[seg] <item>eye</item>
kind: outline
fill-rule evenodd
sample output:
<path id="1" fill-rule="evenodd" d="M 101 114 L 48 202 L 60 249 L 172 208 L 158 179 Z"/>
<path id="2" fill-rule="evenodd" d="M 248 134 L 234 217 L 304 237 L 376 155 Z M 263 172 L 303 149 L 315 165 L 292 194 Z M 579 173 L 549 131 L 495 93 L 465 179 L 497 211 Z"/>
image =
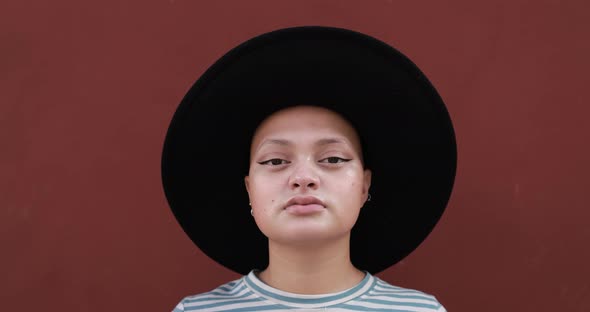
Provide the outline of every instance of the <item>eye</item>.
<path id="1" fill-rule="evenodd" d="M 290 163 L 291 162 L 283 159 L 275 158 L 274 158 L 264 161 L 258 162 L 259 164 L 264 165 L 276 166 Z"/>
<path id="2" fill-rule="evenodd" d="M 338 163 L 347 162 L 351 160 L 352 159 L 346 159 L 338 157 L 332 156 L 334 157 L 328 157 L 323 159 L 318 162 L 323 163 L 327 163 L 334 164 Z"/>

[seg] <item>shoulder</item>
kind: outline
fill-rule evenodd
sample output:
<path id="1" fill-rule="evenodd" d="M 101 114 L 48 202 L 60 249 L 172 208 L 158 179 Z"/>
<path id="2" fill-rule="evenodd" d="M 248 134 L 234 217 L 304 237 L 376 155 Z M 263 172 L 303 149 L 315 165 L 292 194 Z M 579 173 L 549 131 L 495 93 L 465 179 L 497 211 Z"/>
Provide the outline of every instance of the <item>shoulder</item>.
<path id="1" fill-rule="evenodd" d="M 392 308 L 395 310 L 433 312 L 446 312 L 445 308 L 442 305 L 433 295 L 417 290 L 392 285 L 374 276 L 375 280 L 373 286 L 370 291 L 365 294 L 361 299 L 363 302 L 375 308 L 382 308 L 387 309 Z"/>
<path id="2" fill-rule="evenodd" d="M 233 304 L 246 298 L 251 293 L 244 284 L 243 278 L 241 278 L 236 280 L 226 283 L 210 291 L 203 293 L 184 297 L 177 305 L 174 309 L 173 312 L 187 311 L 204 309 L 212 307 L 222 307 L 225 305 Z"/>

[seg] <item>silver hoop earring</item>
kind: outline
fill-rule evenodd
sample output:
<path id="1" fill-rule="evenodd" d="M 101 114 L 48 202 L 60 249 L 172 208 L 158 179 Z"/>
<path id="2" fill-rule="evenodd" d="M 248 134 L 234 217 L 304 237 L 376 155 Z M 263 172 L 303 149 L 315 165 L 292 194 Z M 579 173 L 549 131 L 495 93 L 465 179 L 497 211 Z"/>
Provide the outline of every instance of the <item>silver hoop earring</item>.
<path id="1" fill-rule="evenodd" d="M 371 201 L 371 195 L 372 194 L 368 193 L 368 197 L 367 202 Z"/>
<path id="2" fill-rule="evenodd" d="M 251 209 L 251 214 L 253 217 L 253 209 Z"/>

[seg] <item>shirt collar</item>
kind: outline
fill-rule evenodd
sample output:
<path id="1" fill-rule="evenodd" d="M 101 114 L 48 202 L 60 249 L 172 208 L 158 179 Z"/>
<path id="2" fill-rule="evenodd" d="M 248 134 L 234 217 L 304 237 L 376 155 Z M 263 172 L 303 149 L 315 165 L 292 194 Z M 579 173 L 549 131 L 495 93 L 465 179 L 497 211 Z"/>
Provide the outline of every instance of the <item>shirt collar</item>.
<path id="1" fill-rule="evenodd" d="M 260 296 L 272 301 L 285 305 L 293 307 L 306 308 L 319 308 L 346 302 L 363 294 L 370 290 L 376 282 L 375 278 L 368 272 L 365 272 L 365 276 L 361 282 L 351 288 L 340 292 L 315 295 L 310 295 L 291 293 L 274 288 L 264 283 L 258 278 L 253 269 L 247 276 L 242 277 L 247 287 Z"/>

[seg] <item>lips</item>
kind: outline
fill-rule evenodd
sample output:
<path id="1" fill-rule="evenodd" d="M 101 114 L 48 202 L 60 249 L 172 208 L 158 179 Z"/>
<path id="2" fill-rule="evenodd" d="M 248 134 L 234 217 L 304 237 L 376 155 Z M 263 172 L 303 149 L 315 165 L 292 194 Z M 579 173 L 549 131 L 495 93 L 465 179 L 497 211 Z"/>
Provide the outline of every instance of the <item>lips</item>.
<path id="1" fill-rule="evenodd" d="M 285 206 L 284 209 L 291 214 L 296 215 L 308 215 L 317 213 L 322 211 L 325 209 L 325 205 L 322 201 L 315 197 L 311 196 L 297 196 L 290 199 Z"/>
<path id="2" fill-rule="evenodd" d="M 320 205 L 324 207 L 325 207 L 325 205 L 322 201 L 317 198 L 313 196 L 295 196 L 289 200 L 285 206 L 285 209 L 293 205 L 313 205 L 311 204 Z"/>

